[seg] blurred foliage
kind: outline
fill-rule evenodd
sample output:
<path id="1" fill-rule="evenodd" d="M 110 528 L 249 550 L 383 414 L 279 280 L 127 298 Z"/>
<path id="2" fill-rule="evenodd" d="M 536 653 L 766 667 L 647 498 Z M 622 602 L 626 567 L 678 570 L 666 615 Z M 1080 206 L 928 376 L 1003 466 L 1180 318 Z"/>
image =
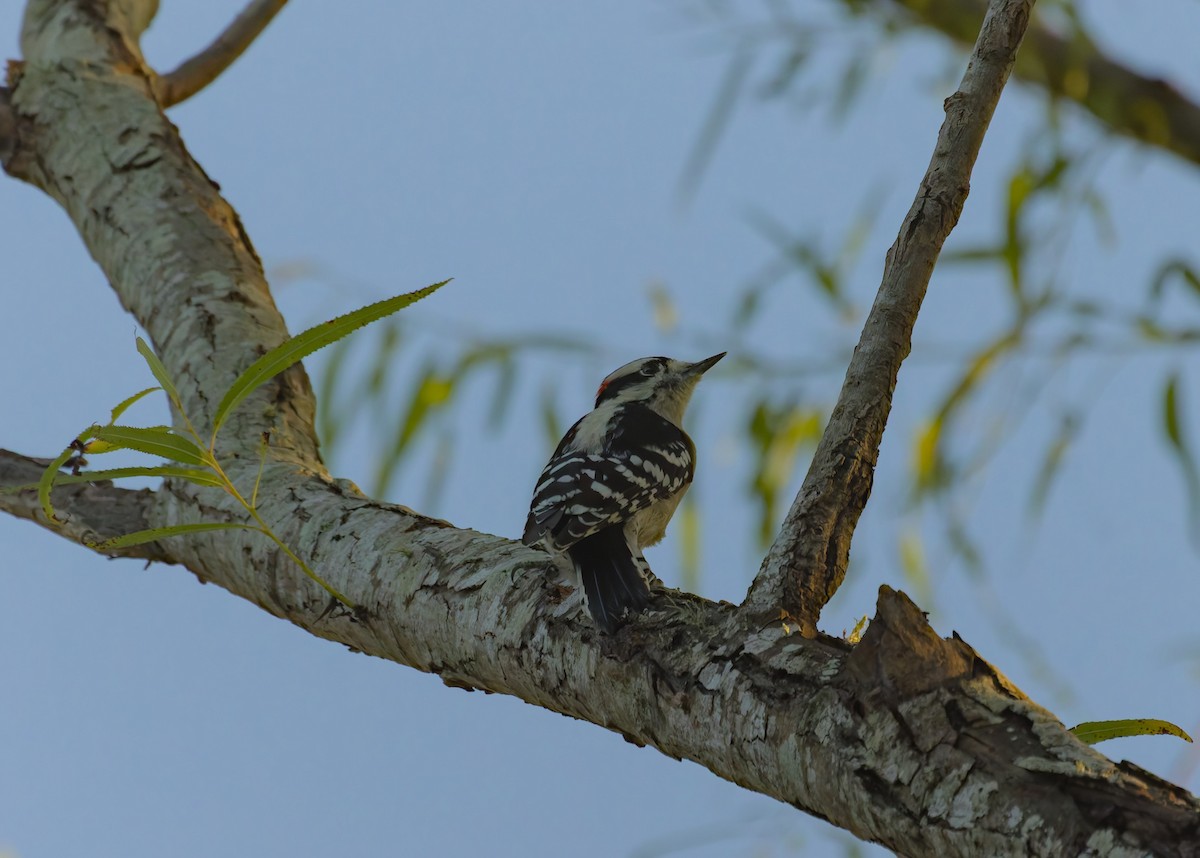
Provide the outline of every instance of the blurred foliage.
<path id="1" fill-rule="evenodd" d="M 1101 244 L 1112 244 L 1115 230 L 1097 177 L 1113 151 L 1115 134 L 1100 122 L 1083 125 L 1063 109 L 1064 94 L 1043 92 L 1041 121 L 1030 124 L 1002 186 L 1000 228 L 993 237 L 952 238 L 938 269 L 996 273 L 1006 285 L 984 340 L 943 345 L 921 339 L 909 360 L 943 370 L 941 393 L 907 446 L 912 478 L 894 529 L 898 564 L 928 609 L 937 592 L 933 572 L 948 565 L 931 547 L 930 535 L 983 589 L 988 563 L 972 531 L 972 503 L 998 454 L 1035 410 L 1051 418 L 1027 460 L 1040 463 L 1028 486 L 1027 519 L 1037 526 L 1109 373 L 1083 385 L 1067 373 L 1088 361 L 1157 351 L 1166 356 L 1200 341 L 1200 275 L 1190 257 L 1149 260 L 1145 282 L 1076 294 L 1064 272 L 1068 244 L 1078 229 L 1089 228 Z M 746 493 L 756 506 L 756 539 L 764 546 L 778 527 L 822 427 L 857 334 L 865 285 L 854 272 L 881 200 L 870 194 L 835 239 L 790 227 L 791 217 L 751 208 L 746 224 L 762 239 L 766 261 L 735 287 L 728 316 L 696 331 L 683 322 L 664 283 L 650 286 L 646 311 L 679 354 L 708 353 L 714 340 L 732 353 L 716 377 L 738 386 L 739 448 L 748 456 Z M 434 448 L 427 499 L 434 496 L 456 453 L 451 439 L 505 424 L 515 389 L 528 385 L 535 360 L 552 361 L 560 378 L 565 367 L 578 367 L 580 377 L 600 376 L 631 355 L 609 355 L 596 334 L 560 338 L 535 330 L 500 339 L 447 324 L 432 348 L 400 316 L 372 340 L 358 338 L 338 345 L 319 379 L 320 428 L 327 447 L 337 449 L 357 419 L 372 426 L 370 443 L 382 443 L 370 491 L 386 496 L 403 470 L 430 457 L 421 439 L 441 439 Z M 725 56 L 725 69 L 679 176 L 679 194 L 686 200 L 699 193 L 725 134 L 748 104 L 783 104 L 809 121 L 818 109 L 837 122 L 852 114 L 865 93 L 884 84 L 884 49 L 911 39 L 928 49 L 931 30 L 898 0 L 832 0 L 818 5 L 790 0 L 698 0 L 671 7 L 684 35 Z M 782 359 L 756 339 L 756 325 L 778 305 L 780 287 L 811 290 L 808 304 L 829 313 L 830 342 Z M 1161 414 L 1146 417 L 1162 426 L 1165 447 L 1190 495 L 1193 521 L 1200 515 L 1200 470 L 1184 414 L 1185 374 L 1175 367 L 1160 377 Z M 1070 0 L 1039 4 L 1040 15 L 1069 46 L 1098 51 Z M 699 485 L 681 511 L 685 581 L 698 574 L 703 493 Z M 574 414 L 559 413 L 559 389 L 542 380 L 537 402 L 547 453 Z M 962 55 L 954 43 L 943 41 L 946 68 L 958 73 Z M 473 406 L 484 386 L 489 403 L 481 416 Z M 1014 645 L 1038 660 L 1036 640 Z M 998 614 L 998 624 L 1020 626 Z M 365 361 L 369 371 L 348 371 Z"/>
<path id="2" fill-rule="evenodd" d="M 910 509 L 934 505 L 945 542 L 967 570 L 980 575 L 985 560 L 968 528 L 970 485 L 983 477 L 998 451 L 1035 407 L 1057 410 L 1056 431 L 1042 441 L 1041 464 L 1029 489 L 1030 520 L 1039 519 L 1072 447 L 1085 428 L 1092 396 L 1072 396 L 1059 387 L 1052 398 L 1043 394 L 1069 366 L 1089 357 L 1177 348 L 1195 341 L 1200 328 L 1163 296 L 1170 288 L 1200 299 L 1200 279 L 1189 259 L 1173 258 L 1152 264 L 1141 309 L 1133 309 L 1129 295 L 1074 297 L 1060 272 L 1067 242 L 1084 219 L 1104 244 L 1115 241 L 1114 229 L 1096 177 L 1113 145 L 1111 130 L 1093 125 L 1090 143 L 1066 142 L 1060 94 L 1044 98 L 1045 123 L 1031 132 L 1006 181 L 1002 230 L 991 240 L 966 244 L 953 239 L 940 264 L 998 269 L 1009 284 L 1008 317 L 990 339 L 967 347 L 967 357 L 945 353 L 940 359 L 958 367 L 935 408 L 911 441 Z M 738 108 L 748 102 L 782 101 L 808 111 L 824 104 L 833 120 L 846 116 L 867 87 L 883 83 L 873 75 L 884 47 L 911 38 L 927 39 L 933 9 L 900 0 L 843 0 L 820 7 L 784 0 L 745 3 L 711 0 L 689 4 L 688 27 L 725 48 L 729 64 L 682 177 L 686 193 L 694 194 Z M 768 242 L 782 251 L 781 259 L 843 308 L 854 312 L 832 265 L 818 256 L 810 239 L 793 237 L 770 216 L 755 214 L 752 223 Z M 1162 380 L 1162 427 L 1191 501 L 1193 522 L 1200 513 L 1200 473 L 1186 429 L 1181 426 L 1180 383 L 1174 370 Z M 1073 2 L 1060 0 L 1038 5 L 1039 16 L 1082 58 L 1099 52 Z M 778 520 L 778 509 L 766 489 L 781 481 L 762 451 L 761 418 L 751 421 L 747 441 L 757 454 L 752 485 L 768 511 L 767 534 Z M 919 534 L 909 529 L 897 533 L 898 560 L 915 589 L 928 588 Z M 839 86 L 828 87 L 829 52 L 839 53 Z M 759 302 L 762 290 L 752 285 L 742 293 L 745 306 Z M 986 414 L 992 424 L 985 433 L 963 428 Z M 962 2 L 960 16 L 978 15 L 977 4 Z M 953 4 L 939 3 L 936 14 L 951 14 Z M 1036 376 L 1012 391 L 1022 374 Z M 1030 374 L 1024 366 L 1036 360 L 1039 368 Z M 909 16 L 906 6 L 927 17 Z M 809 404 L 818 413 L 827 403 Z M 846 246 L 857 241 L 852 230 Z"/>

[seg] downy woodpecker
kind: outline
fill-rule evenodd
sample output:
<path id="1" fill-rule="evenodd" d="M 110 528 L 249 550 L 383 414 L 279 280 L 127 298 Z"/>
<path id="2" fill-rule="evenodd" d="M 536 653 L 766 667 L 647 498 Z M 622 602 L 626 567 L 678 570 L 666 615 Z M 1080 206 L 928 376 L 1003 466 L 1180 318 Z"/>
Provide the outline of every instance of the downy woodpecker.
<path id="1" fill-rule="evenodd" d="M 650 593 L 644 571 L 650 572 L 641 550 L 662 540 L 668 522 L 692 480 L 696 456 L 693 442 L 680 426 L 686 406 L 699 379 L 726 354 L 720 353 L 693 364 L 664 357 L 647 357 L 627 363 L 605 378 L 597 393 L 594 409 L 569 428 L 537 482 L 522 540 L 527 545 L 543 544 L 549 551 L 568 554 L 581 580 L 590 611 L 599 628 L 611 635 L 629 614 L 640 612 L 648 605 Z"/>

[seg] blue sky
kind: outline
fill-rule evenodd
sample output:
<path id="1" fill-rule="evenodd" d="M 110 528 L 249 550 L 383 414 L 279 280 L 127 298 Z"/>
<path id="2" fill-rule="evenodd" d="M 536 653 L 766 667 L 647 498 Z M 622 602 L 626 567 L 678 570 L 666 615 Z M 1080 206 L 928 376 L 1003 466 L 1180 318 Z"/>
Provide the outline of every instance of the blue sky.
<path id="1" fill-rule="evenodd" d="M 745 344 L 780 360 L 823 361 L 844 351 L 878 282 L 882 259 L 916 187 L 961 64 L 933 38 L 912 38 L 880 50 L 860 105 L 839 121 L 827 110 L 748 102 L 737 114 L 694 198 L 681 203 L 678 182 L 728 58 L 686 23 L 682 4 L 375 3 L 290 6 L 224 78 L 170 114 L 195 157 L 233 203 L 269 269 L 303 263 L 326 273 L 281 284 L 275 295 L 293 331 L 375 299 L 454 276 L 456 282 L 409 312 L 430 332 L 400 354 L 403 361 L 454 350 L 453 330 L 500 337 L 549 328 L 606 344 L 600 355 L 562 367 L 528 359 L 512 417 L 498 432 L 482 428 L 489 381 L 478 380 L 454 422 L 456 457 L 435 513 L 459 525 L 516 537 L 547 451 L 536 415 L 540 386 L 553 383 L 567 419 L 585 411 L 598 379 L 629 358 L 672 349 L 692 360 L 718 350 L 738 287 L 773 254 L 746 220 L 757 209 L 832 249 L 871 200 L 875 223 L 848 278 L 857 315 L 843 320 L 799 277 L 779 286 Z M 505 698 L 450 690 L 433 678 L 317 640 L 179 569 L 103 560 L 25 524 L 0 518 L 8 608 L 0 629 L 0 851 L 22 856 L 309 855 L 349 853 L 615 856 L 837 853 L 847 841 L 824 824 L 599 729 Z M 1021 422 L 970 499 L 970 525 L 990 561 L 986 580 L 971 577 L 934 539 L 937 521 L 903 513 L 912 436 L 956 369 L 954 357 L 1003 323 L 1005 283 L 992 273 L 945 265 L 936 272 L 899 390 L 873 499 L 856 538 L 851 574 L 823 620 L 835 634 L 873 611 L 874 590 L 885 583 L 915 592 L 897 560 L 896 536 L 908 523 L 929 535 L 931 619 L 942 634 L 959 634 L 1065 722 L 1138 715 L 1167 718 L 1193 730 L 1200 722 L 1194 613 L 1200 591 L 1182 484 L 1161 440 L 1157 412 L 1163 370 L 1180 370 L 1186 396 L 1195 391 L 1193 354 L 1096 355 L 1058 375 L 1045 396 L 1086 406 L 1090 417 L 1036 529 L 1024 510 L 1055 415 L 1048 406 Z M 133 345 L 135 332 L 61 211 L 42 194 L 8 180 L 0 193 L 0 225 L 8 275 L 0 447 L 46 456 L 128 394 L 151 383 Z M 1057 270 L 1077 296 L 1112 296 L 1136 306 L 1154 263 L 1168 254 L 1194 259 L 1197 172 L 1132 144 L 1117 145 L 1096 171 L 1118 240 L 1107 244 L 1086 224 L 1072 233 Z M 737 407 L 764 382 L 719 375 L 702 385 L 695 407 L 704 549 L 700 592 L 738 600 L 758 566 Z M 1183 1 L 1143 10 L 1133 21 L 1110 1 L 1086 10 L 1102 45 L 1145 71 L 1197 89 L 1189 39 L 1200 13 Z M 1033 94 L 1010 88 L 991 127 L 957 241 L 960 248 L 997 227 L 1005 178 L 1041 113 Z M 167 2 L 144 43 L 150 61 L 168 68 L 223 28 L 240 4 Z M 1110 743 L 1101 749 L 1200 789 L 1195 762 L 1175 739 L 1151 738 Z M 840 61 L 870 43 L 865 27 L 830 22 L 806 82 L 817 91 L 834 86 Z M 357 426 L 353 443 L 330 456 L 338 475 L 368 483 L 373 426 Z M 694 339 L 663 337 L 645 296 L 651 283 L 668 289 Z M 805 401 L 829 402 L 841 373 L 816 371 L 790 384 Z M 417 466 L 396 483 L 390 499 L 420 506 L 426 474 Z M 670 539 L 649 559 L 673 583 L 679 547 Z M 969 429 L 984 433 L 1005 407 L 1004 387 Z M 16 56 L 16 12 L 0 15 L 0 40 Z M 1067 110 L 1067 132 L 1086 145 L 1089 125 Z M 160 402 L 140 413 L 150 423 L 166 414 Z"/>

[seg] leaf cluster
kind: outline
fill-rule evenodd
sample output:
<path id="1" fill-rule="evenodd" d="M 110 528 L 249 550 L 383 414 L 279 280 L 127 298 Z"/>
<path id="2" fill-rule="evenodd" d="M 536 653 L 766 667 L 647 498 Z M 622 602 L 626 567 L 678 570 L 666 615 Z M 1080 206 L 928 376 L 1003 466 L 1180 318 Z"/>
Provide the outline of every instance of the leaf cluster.
<path id="1" fill-rule="evenodd" d="M 140 336 L 136 346 L 159 385 L 141 390 L 115 406 L 106 425 L 94 424 L 85 429 L 48 465 L 36 487 L 42 508 L 49 522 L 59 522 L 51 500 L 55 484 L 87 483 L 134 477 L 156 477 L 180 479 L 197 486 L 222 489 L 244 509 L 248 520 L 241 522 L 198 522 L 145 529 L 91 544 L 97 551 L 110 551 L 178 536 L 220 530 L 246 530 L 261 533 L 274 543 L 336 601 L 353 608 L 349 600 L 322 578 L 273 531 L 258 510 L 258 494 L 269 447 L 269 433 L 264 433 L 259 448 L 259 469 L 250 491 L 239 490 L 222 465 L 217 452 L 218 434 L 230 416 L 259 386 L 315 352 L 433 293 L 448 280 L 424 288 L 375 303 L 311 328 L 273 348 L 240 373 L 222 397 L 212 418 L 212 431 L 203 438 L 186 411 L 178 389 L 163 363 Z M 182 428 L 166 426 L 140 427 L 117 423 L 129 408 L 149 394 L 162 389 L 181 418 Z M 167 462 L 151 465 L 83 471 L 89 457 L 119 450 L 132 450 Z M 68 475 L 61 472 L 66 466 L 72 470 Z"/>

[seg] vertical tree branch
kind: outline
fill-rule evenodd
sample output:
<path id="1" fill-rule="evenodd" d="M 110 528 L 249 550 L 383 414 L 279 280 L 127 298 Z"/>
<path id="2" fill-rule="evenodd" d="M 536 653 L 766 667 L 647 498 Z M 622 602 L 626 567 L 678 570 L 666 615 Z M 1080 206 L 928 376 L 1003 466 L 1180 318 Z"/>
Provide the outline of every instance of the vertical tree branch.
<path id="1" fill-rule="evenodd" d="M 945 101 L 946 116 L 930 163 L 912 205 L 887 256 L 882 282 L 850 363 L 840 395 L 797 497 L 749 592 L 743 609 L 756 613 L 784 610 L 798 621 L 805 633 L 812 634 L 821 611 L 843 581 L 853 532 L 868 499 L 900 365 L 910 352 L 912 331 L 936 261 L 946 238 L 958 221 L 969 190 L 969 178 L 985 134 L 1013 64 L 1031 13 L 1033 0 L 992 0 L 958 91 Z"/>

